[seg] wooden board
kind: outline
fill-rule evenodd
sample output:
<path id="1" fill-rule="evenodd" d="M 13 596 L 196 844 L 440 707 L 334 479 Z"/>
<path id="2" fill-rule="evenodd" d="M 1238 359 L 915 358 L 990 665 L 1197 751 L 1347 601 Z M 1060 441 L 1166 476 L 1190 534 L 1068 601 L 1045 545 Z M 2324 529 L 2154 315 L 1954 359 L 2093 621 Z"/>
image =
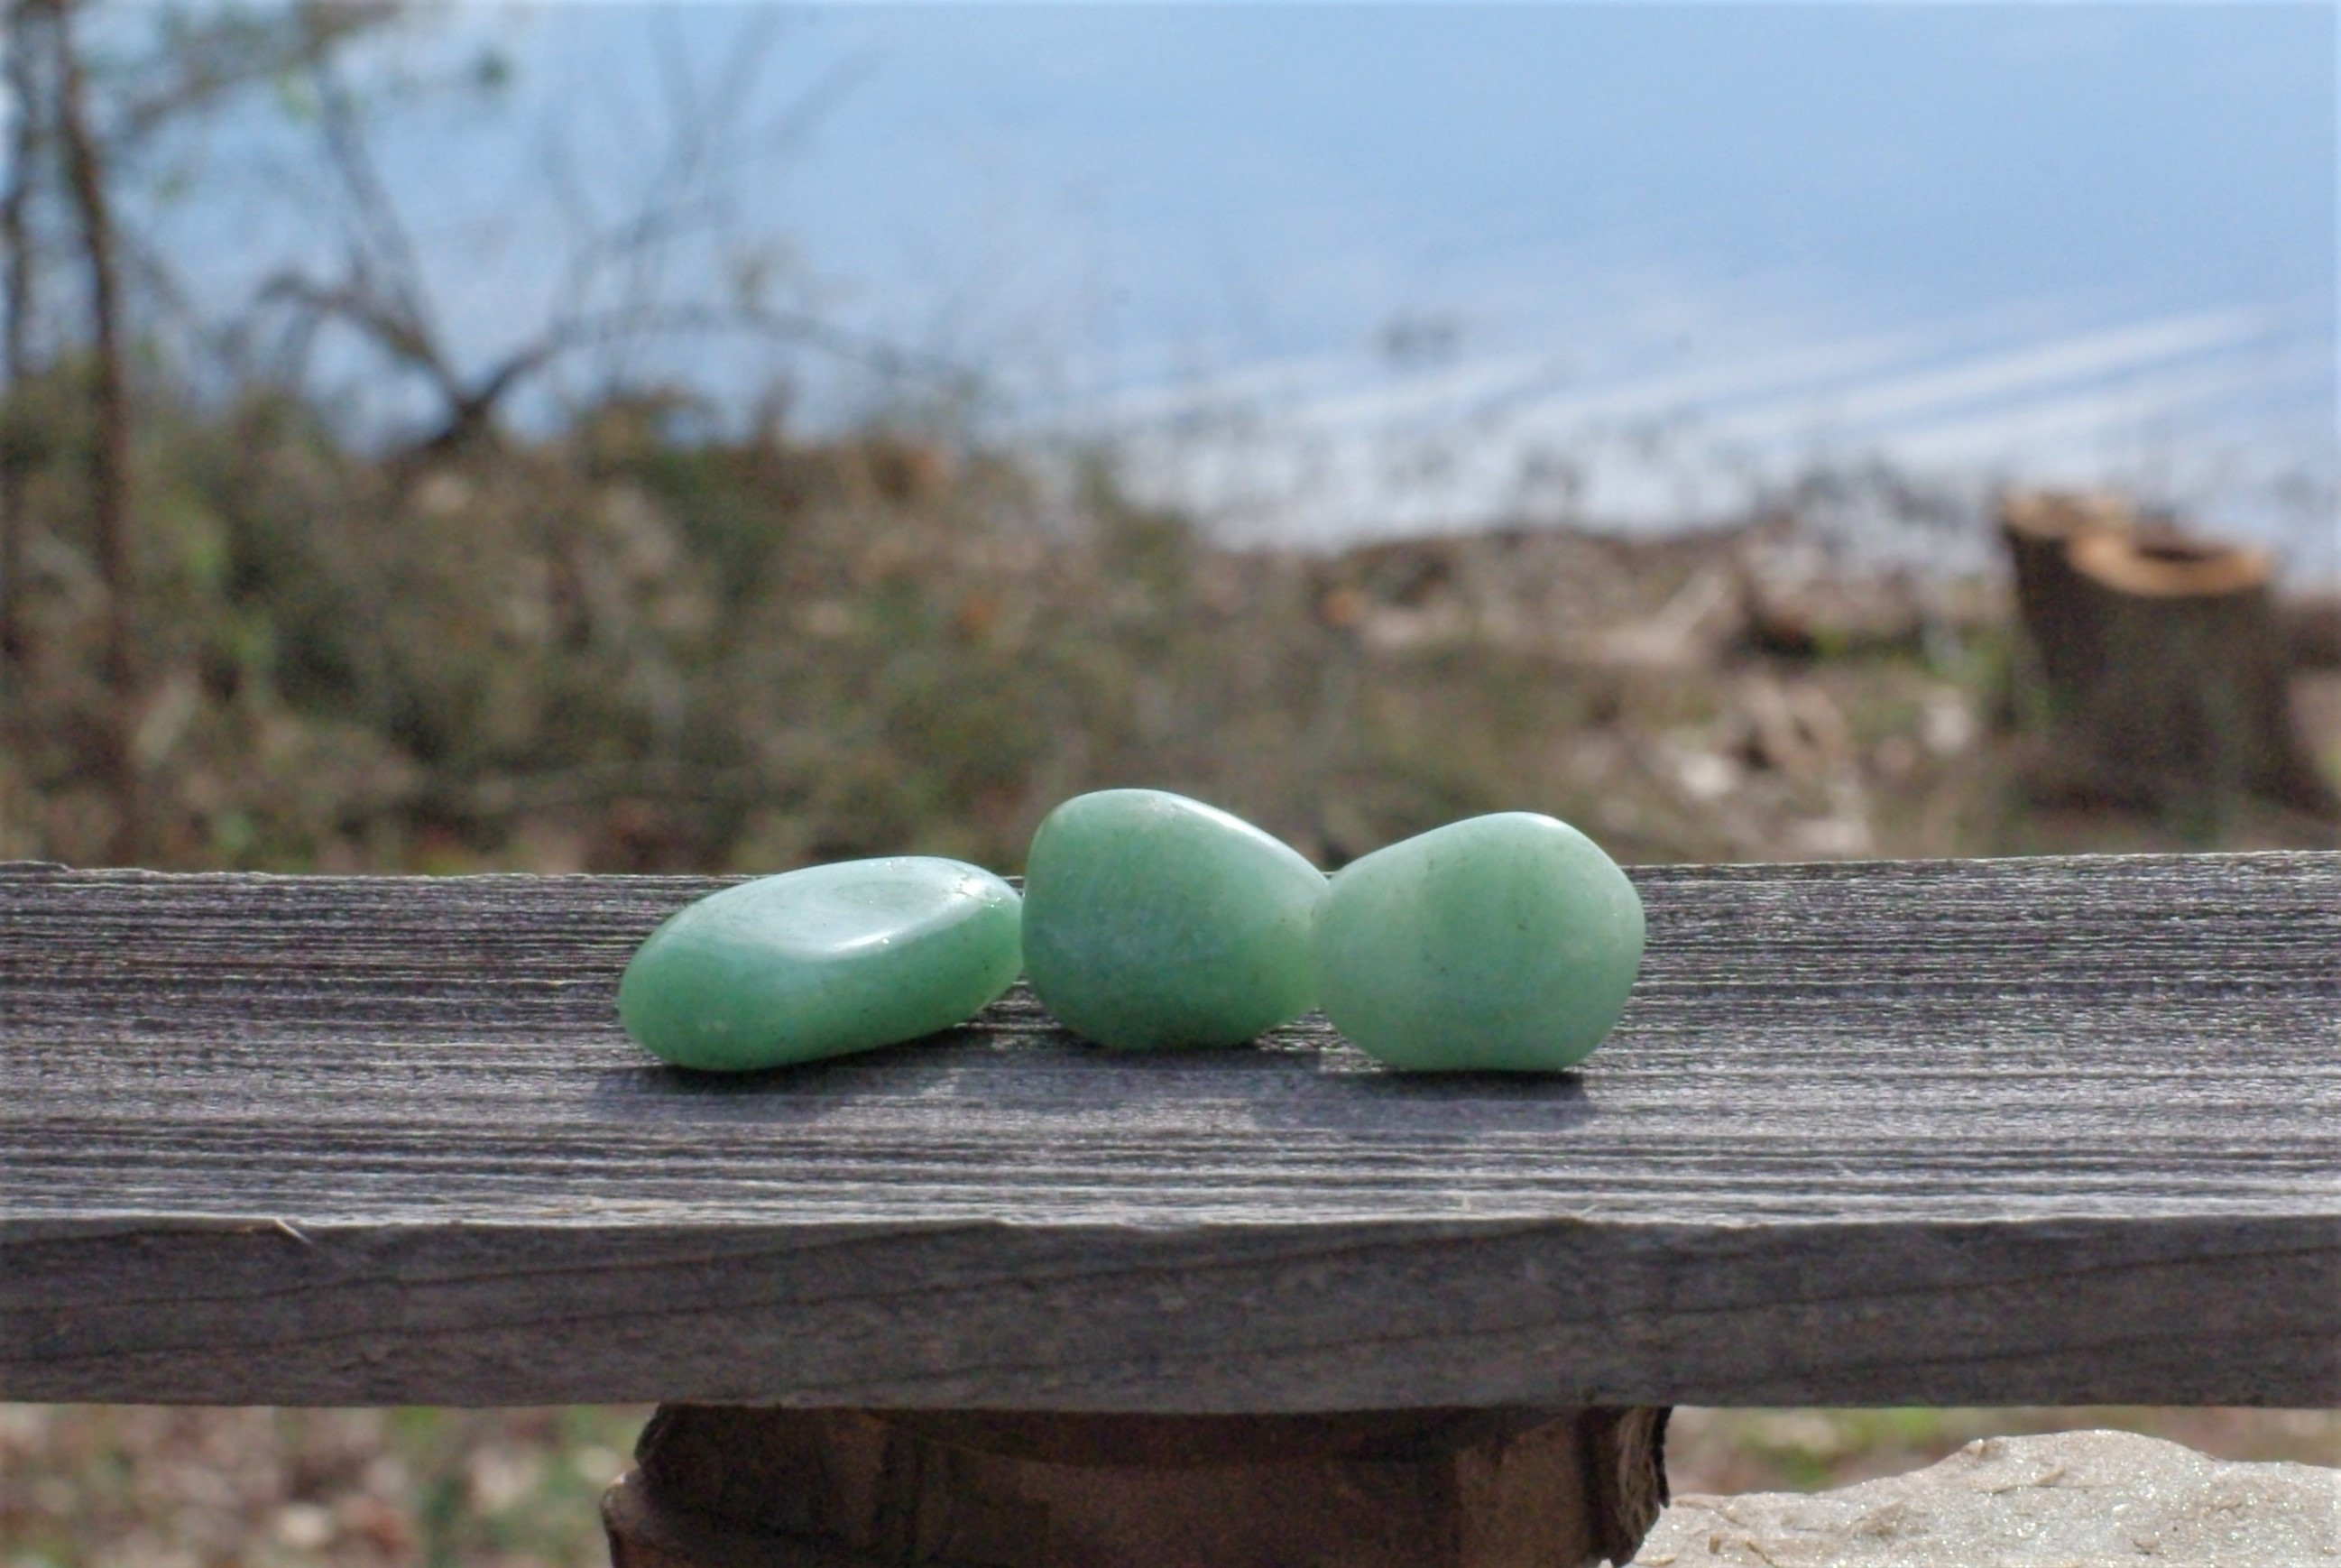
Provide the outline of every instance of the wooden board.
<path id="1" fill-rule="evenodd" d="M 1383 1072 L 1314 1023 L 1235 1053 L 1121 1058 L 1072 1041 L 1019 994 L 952 1037 L 792 1073 L 724 1081 L 667 1071 L 633 1049 L 613 1024 L 613 984 L 634 943 L 711 882 L 643 878 L 336 879 L 12 872 L 0 885 L 0 1400 L 322 1403 L 692 1401 L 832 1405 L 1257 1413 L 1489 1404 L 2172 1403 L 2341 1403 L 2341 854 L 1639 870 L 1651 932 L 1645 973 L 1619 1033 L 1575 1075 L 1414 1079 Z"/>

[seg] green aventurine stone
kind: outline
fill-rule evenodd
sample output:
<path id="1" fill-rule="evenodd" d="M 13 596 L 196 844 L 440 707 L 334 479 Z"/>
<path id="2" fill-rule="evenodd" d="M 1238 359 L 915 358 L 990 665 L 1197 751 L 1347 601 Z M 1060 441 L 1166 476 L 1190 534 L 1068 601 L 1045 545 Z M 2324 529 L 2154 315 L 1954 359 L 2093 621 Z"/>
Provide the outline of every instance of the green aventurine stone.
<path id="1" fill-rule="evenodd" d="M 1548 816 L 1511 812 L 1458 822 L 1369 854 L 1336 874 L 1314 933 L 1320 1003 L 1332 1023 L 1360 1048 L 1390 1065 L 1413 1070 L 1555 1070 L 1572 1066 L 1591 1053 L 1619 1018 L 1638 972 L 1646 933 L 1639 894 L 1614 862 L 1579 831 Z"/>
<path id="2" fill-rule="evenodd" d="M 1287 845 L 1227 813 L 1163 791 L 1124 789 L 1087 794 L 1062 804 L 1040 825 L 1030 852 L 1024 888 L 1023 944 L 1027 974 L 1035 994 L 1066 1026 L 1100 1044 L 1134 1050 L 1230 1045 L 1299 1016 L 1313 1004 L 1309 926 L 1327 884 L 1321 873 Z"/>
<path id="3" fill-rule="evenodd" d="M 910 1040 L 960 1024 L 1006 991 L 1020 970 L 1018 895 L 1004 881 L 973 865 L 931 857 L 895 857 L 816 866 L 739 884 L 692 904 L 658 928 L 635 954 L 622 979 L 617 1004 L 625 1027 L 635 1041 L 672 1064 L 703 1070 L 761 1070 Z"/>

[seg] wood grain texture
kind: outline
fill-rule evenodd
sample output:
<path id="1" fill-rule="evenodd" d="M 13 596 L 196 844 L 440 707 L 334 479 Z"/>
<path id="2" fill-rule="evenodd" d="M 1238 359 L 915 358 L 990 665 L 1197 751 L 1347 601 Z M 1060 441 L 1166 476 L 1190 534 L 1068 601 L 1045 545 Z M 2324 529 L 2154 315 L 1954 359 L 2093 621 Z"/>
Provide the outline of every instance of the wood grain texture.
<path id="1" fill-rule="evenodd" d="M 1650 954 L 1620 1030 L 1579 1073 L 1552 1079 L 1409 1078 L 1383 1072 L 1312 1022 L 1237 1053 L 1123 1058 L 1071 1040 L 1020 993 L 951 1036 L 831 1064 L 730 1081 L 684 1075 L 650 1062 L 616 1028 L 612 998 L 624 958 L 662 916 L 717 884 L 678 878 L 346 879 L 0 872 L 0 1399 L 493 1404 L 634 1399 L 841 1406 L 1255 1413 L 1527 1403 L 2341 1403 L 2341 854 L 2278 854 L 1640 870 Z"/>

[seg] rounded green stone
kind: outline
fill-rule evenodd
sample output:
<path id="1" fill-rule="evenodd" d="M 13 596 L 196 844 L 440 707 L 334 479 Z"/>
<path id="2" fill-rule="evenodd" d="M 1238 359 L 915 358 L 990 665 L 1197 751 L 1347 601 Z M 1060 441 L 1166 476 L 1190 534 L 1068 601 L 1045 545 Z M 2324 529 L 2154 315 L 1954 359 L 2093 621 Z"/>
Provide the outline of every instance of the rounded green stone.
<path id="1" fill-rule="evenodd" d="M 1314 1004 L 1309 926 L 1326 886 L 1324 875 L 1291 848 L 1231 814 L 1176 794 L 1123 788 L 1085 794 L 1061 804 L 1040 826 L 1029 854 L 1024 890 L 1023 944 L 1027 974 L 1035 994 L 1067 1027 L 1106 1046 L 1137 1050 L 1232 1045 L 1302 1014 Z"/>
<path id="2" fill-rule="evenodd" d="M 679 1066 L 718 1071 L 769 1068 L 870 1049 L 928 1034 L 961 1023 L 1004 993 L 1020 971 L 1018 894 L 1003 881 L 974 865 L 933 857 L 893 857 L 811 867 L 733 886 L 688 905 L 652 933 L 629 963 L 619 987 L 618 1007 L 628 1034 L 653 1054 Z"/>
<path id="3" fill-rule="evenodd" d="M 1454 823 L 1364 856 L 1336 874 L 1314 928 L 1320 1004 L 1340 1032 L 1378 1060 L 1403 1069 L 1547 1071 L 1570 1067 L 1593 1052 L 1620 1014 L 1638 972 L 1646 934 L 1639 894 L 1617 864 L 1584 834 L 1549 816 L 1509 812 Z"/>

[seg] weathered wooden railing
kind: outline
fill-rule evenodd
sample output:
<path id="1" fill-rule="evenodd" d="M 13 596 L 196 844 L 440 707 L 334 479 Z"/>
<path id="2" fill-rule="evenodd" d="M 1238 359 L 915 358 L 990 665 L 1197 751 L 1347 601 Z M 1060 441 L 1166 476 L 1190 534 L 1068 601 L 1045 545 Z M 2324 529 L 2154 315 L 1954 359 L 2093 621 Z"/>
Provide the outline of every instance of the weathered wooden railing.
<path id="1" fill-rule="evenodd" d="M 1562 1563 L 1629 1553 L 1656 1506 L 1663 1409 L 1674 1403 L 2341 1403 L 2341 854 L 1639 870 L 1651 934 L 1643 978 L 1618 1034 L 1579 1074 L 1546 1079 L 1400 1077 L 1308 1024 L 1234 1053 L 1116 1057 L 1071 1041 L 1019 993 L 951 1036 L 832 1064 L 725 1082 L 662 1069 L 617 1031 L 611 998 L 632 945 L 709 881 L 674 878 L 339 879 L 0 870 L 0 1399 L 301 1404 L 667 1401 L 607 1511 L 622 1563 Z"/>

